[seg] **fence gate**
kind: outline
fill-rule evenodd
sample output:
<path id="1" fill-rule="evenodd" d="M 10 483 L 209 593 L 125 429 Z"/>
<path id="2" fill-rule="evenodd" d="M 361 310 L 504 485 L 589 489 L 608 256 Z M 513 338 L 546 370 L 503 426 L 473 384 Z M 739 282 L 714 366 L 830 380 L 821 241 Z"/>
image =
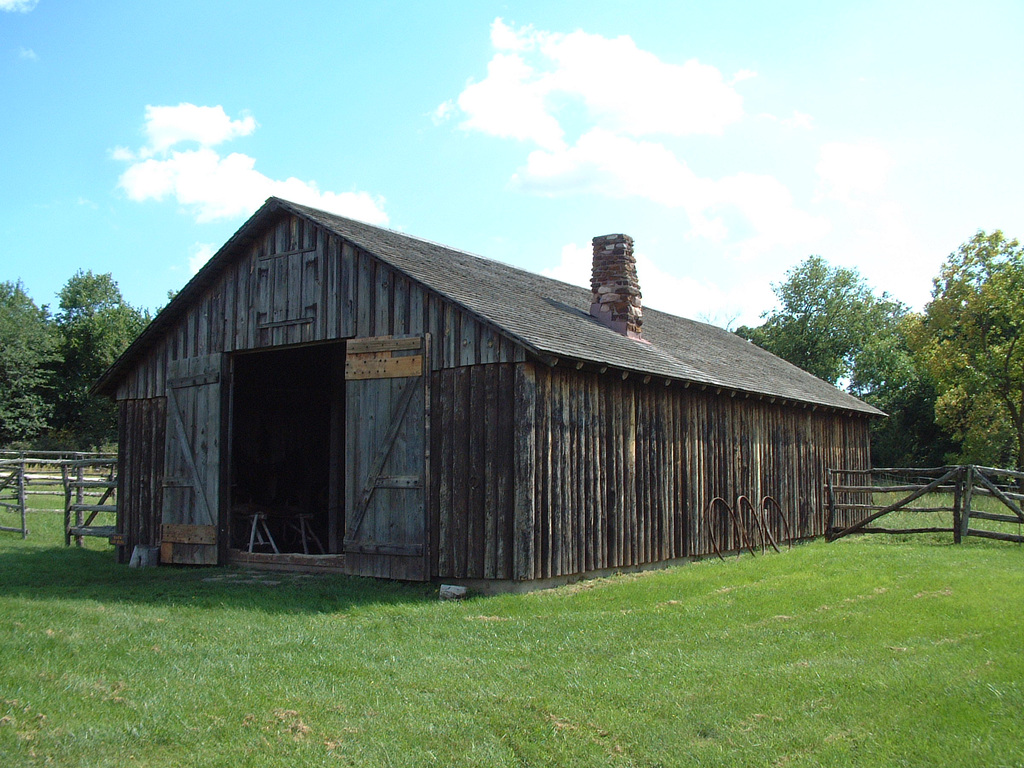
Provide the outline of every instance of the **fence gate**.
<path id="1" fill-rule="evenodd" d="M 221 353 L 171 362 L 168 367 L 167 396 L 167 412 L 160 562 L 206 565 L 218 564 L 221 410 Z"/>
<path id="2" fill-rule="evenodd" d="M 1007 523 L 1020 525 L 1024 524 L 1024 511 L 1021 507 L 1021 502 L 1024 498 L 1024 473 L 977 466 L 964 467 L 965 477 L 962 512 L 960 516 L 960 536 L 974 536 L 1018 543 L 1024 543 L 1024 536 L 1003 531 L 989 530 L 991 522 Z M 977 496 L 991 496 L 1002 502 L 1002 506 L 1014 514 L 1006 514 L 1004 508 L 994 512 L 975 509 L 974 501 Z M 971 521 L 983 521 L 978 524 Z"/>
<path id="3" fill-rule="evenodd" d="M 346 513 L 344 546 L 346 571 L 353 574 L 409 580 L 429 579 L 427 531 L 429 380 L 424 363 L 428 356 L 429 336 L 406 338 L 377 337 L 347 341 L 345 382 L 346 394 Z"/>
<path id="4" fill-rule="evenodd" d="M 1024 472 L 968 465 L 924 469 L 916 468 L 889 468 L 866 470 L 829 470 L 827 478 L 828 518 L 825 536 L 831 541 L 853 533 L 952 533 L 957 544 L 966 536 L 974 536 L 1024 544 L 1024 534 L 992 529 L 991 523 L 1024 526 Z M 952 513 L 949 524 L 894 528 L 870 525 L 881 517 L 897 511 L 917 513 Z M 979 498 L 990 498 L 986 509 L 979 508 Z M 926 506 L 914 505 L 919 499 Z"/>

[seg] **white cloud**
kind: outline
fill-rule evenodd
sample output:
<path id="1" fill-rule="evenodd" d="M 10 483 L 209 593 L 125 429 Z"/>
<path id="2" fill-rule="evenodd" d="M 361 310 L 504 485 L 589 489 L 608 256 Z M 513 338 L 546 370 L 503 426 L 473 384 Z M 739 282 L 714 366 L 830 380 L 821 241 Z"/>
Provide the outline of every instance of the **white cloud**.
<path id="1" fill-rule="evenodd" d="M 523 190 L 550 195 L 589 193 L 615 198 L 638 197 L 672 208 L 683 208 L 689 218 L 694 235 L 720 241 L 729 235 L 721 214 L 728 208 L 738 209 L 755 232 L 737 243 L 737 255 L 748 260 L 777 245 L 791 245 L 816 239 L 828 230 L 828 223 L 797 208 L 787 188 L 771 176 L 741 173 L 715 180 L 700 177 L 663 145 L 620 136 L 601 129 L 594 129 L 583 136 L 575 146 L 558 151 L 536 150 L 528 156 L 526 165 L 513 176 L 513 183 Z"/>
<path id="2" fill-rule="evenodd" d="M 692 228 L 689 235 L 724 242 L 730 238 L 738 256 L 749 259 L 772 247 L 810 241 L 828 229 L 828 223 L 797 208 L 788 189 L 774 177 L 740 173 L 716 179 L 698 176 L 686 161 L 657 137 L 717 136 L 744 117 L 742 98 L 732 85 L 757 75 L 751 70 L 739 70 L 727 84 L 718 68 L 691 59 L 682 65 L 666 62 L 638 47 L 628 35 L 612 39 L 580 31 L 563 34 L 507 25 L 500 17 L 490 27 L 494 51 L 485 80 L 468 84 L 456 101 L 463 118 L 462 129 L 536 144 L 512 178 L 512 186 L 526 192 L 549 195 L 592 194 L 613 198 L 639 198 L 686 211 Z M 726 224 L 731 210 L 741 214 L 753 232 L 735 235 Z M 809 128 L 811 116 L 796 112 L 786 124 Z M 448 115 L 448 101 L 435 114 Z"/>
<path id="3" fill-rule="evenodd" d="M 181 142 L 195 142 L 204 147 L 211 147 L 237 137 L 251 134 L 257 126 L 253 117 L 246 116 L 239 120 L 231 120 L 220 106 L 212 107 L 198 106 L 188 103 L 182 103 L 176 106 L 146 106 L 145 131 L 148 141 L 146 151 L 153 154 L 160 153 Z"/>
<path id="4" fill-rule="evenodd" d="M 709 134 L 716 135 L 743 116 L 742 99 L 716 68 L 691 59 L 681 65 L 664 62 L 650 52 L 638 48 L 629 35 L 611 39 L 581 31 L 563 34 L 507 26 L 499 17 L 491 26 L 491 40 L 496 52 L 489 63 L 487 77 L 479 82 L 470 82 L 456 100 L 465 117 L 462 127 L 502 138 L 529 140 L 547 149 L 561 147 L 564 131 L 558 116 L 580 103 L 596 126 L 633 136 Z M 742 70 L 736 77 L 743 80 L 755 73 Z"/>
<path id="5" fill-rule="evenodd" d="M 518 54 L 499 53 L 494 56 L 488 65 L 488 77 L 481 82 L 469 84 L 458 98 L 458 106 L 467 117 L 460 126 L 467 130 L 476 130 L 492 136 L 532 141 L 542 147 L 555 148 L 562 146 L 563 131 L 555 117 L 548 112 L 544 102 L 548 89 L 547 84 L 532 78 L 533 71 Z"/>
<path id="6" fill-rule="evenodd" d="M 439 125 L 448 120 L 455 110 L 455 105 L 453 101 L 449 100 L 439 105 L 430 115 L 432 120 L 435 125 Z"/>
<path id="7" fill-rule="evenodd" d="M 554 267 L 542 269 L 541 274 L 551 278 L 590 289 L 590 281 L 592 265 L 592 249 L 588 247 L 581 247 L 571 242 L 562 248 L 559 263 Z"/>
<path id="8" fill-rule="evenodd" d="M 810 114 L 804 113 L 794 110 L 792 117 L 784 119 L 780 122 L 785 126 L 793 128 L 809 130 L 813 128 L 813 118 Z"/>
<path id="9" fill-rule="evenodd" d="M 110 151 L 111 158 L 118 161 L 129 162 L 133 161 L 137 159 L 136 153 L 129 148 L 121 146 L 119 146 Z"/>
<path id="10" fill-rule="evenodd" d="M 865 141 L 858 143 L 835 142 L 822 145 L 816 171 L 820 180 L 820 195 L 845 202 L 851 202 L 864 195 L 876 195 L 883 191 L 893 162 L 886 150 L 874 143 Z"/>
<path id="11" fill-rule="evenodd" d="M 13 12 L 21 12 L 26 13 L 34 9 L 39 0 L 0 0 L 0 11 Z"/>
<path id="12" fill-rule="evenodd" d="M 32 61 L 38 61 L 39 57 L 37 53 L 33 50 L 22 46 L 19 50 L 18 55 L 20 59 Z"/>
<path id="13" fill-rule="evenodd" d="M 792 246 L 817 240 L 828 232 L 832 226 L 826 219 L 809 214 L 796 206 L 787 187 L 774 177 L 747 173 L 738 173 L 715 182 L 716 202 L 722 206 L 732 206 L 739 210 L 753 228 L 754 234 L 738 242 L 736 255 L 743 260 L 751 260 L 777 246 Z"/>
<path id="14" fill-rule="evenodd" d="M 197 242 L 191 247 L 188 262 L 189 270 L 192 275 L 196 274 L 216 252 L 218 248 L 216 244 L 210 243 L 203 243 Z"/>
<path id="15" fill-rule="evenodd" d="M 639 49 L 631 38 L 626 36 L 610 39 L 577 31 L 567 35 L 548 34 L 541 38 L 540 50 L 555 67 L 546 77 L 553 93 L 581 98 L 598 125 L 634 136 L 657 134 L 677 135 L 704 134 L 716 135 L 743 116 L 742 99 L 732 87 L 725 83 L 719 70 L 694 59 L 679 65 L 664 62 L 652 53 Z"/>
<path id="16" fill-rule="evenodd" d="M 503 20 L 499 17 L 492 23 L 490 36 L 492 45 L 496 50 L 524 50 L 534 45 L 536 34 L 531 24 L 518 30 L 505 24 Z"/>
<path id="17" fill-rule="evenodd" d="M 359 191 L 343 192 L 321 191 L 316 183 L 291 177 L 283 180 L 272 179 L 255 169 L 255 158 L 239 153 L 221 155 L 212 146 L 252 132 L 257 125 L 252 117 L 231 121 L 220 106 L 211 108 L 184 104 L 177 107 L 146 107 L 146 133 L 151 142 L 136 152 L 120 146 L 111 151 L 112 158 L 130 164 L 119 179 L 119 187 L 134 201 L 173 199 L 190 210 L 200 222 L 251 215 L 269 196 L 276 196 L 375 224 L 386 224 L 388 220 L 382 197 Z M 195 141 L 201 145 L 196 149 L 175 149 L 177 144 Z"/>

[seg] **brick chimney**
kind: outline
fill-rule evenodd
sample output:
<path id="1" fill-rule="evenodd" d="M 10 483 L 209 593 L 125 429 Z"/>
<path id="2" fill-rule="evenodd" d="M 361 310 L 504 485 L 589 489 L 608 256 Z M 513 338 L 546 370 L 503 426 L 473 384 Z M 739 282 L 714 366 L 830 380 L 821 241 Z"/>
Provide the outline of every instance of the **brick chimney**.
<path id="1" fill-rule="evenodd" d="M 593 238 L 592 296 L 591 315 L 612 329 L 630 338 L 640 339 L 642 320 L 641 294 L 637 277 L 632 238 L 623 234 L 610 234 Z"/>

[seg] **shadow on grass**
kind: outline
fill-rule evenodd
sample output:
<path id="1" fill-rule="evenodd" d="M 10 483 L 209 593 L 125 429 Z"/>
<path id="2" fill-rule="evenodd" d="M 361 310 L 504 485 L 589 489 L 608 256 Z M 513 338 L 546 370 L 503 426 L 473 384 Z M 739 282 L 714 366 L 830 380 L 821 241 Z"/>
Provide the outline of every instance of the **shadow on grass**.
<path id="1" fill-rule="evenodd" d="M 386 605 L 436 600 L 436 586 L 392 582 L 335 574 L 305 574 L 242 570 L 234 567 L 199 568 L 162 566 L 158 568 L 131 569 L 116 562 L 113 552 L 74 548 L 5 546 L 0 542 L 0 598 L 87 600 L 105 603 L 126 603 L 168 606 L 245 608 L 272 613 L 325 613 L 346 610 L 363 605 Z"/>

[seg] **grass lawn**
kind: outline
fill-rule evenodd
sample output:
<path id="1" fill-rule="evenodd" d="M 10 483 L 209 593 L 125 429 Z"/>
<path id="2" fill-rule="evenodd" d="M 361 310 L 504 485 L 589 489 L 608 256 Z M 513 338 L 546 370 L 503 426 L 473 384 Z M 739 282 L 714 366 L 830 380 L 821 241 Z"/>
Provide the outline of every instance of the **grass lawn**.
<path id="1" fill-rule="evenodd" d="M 60 514 L 36 513 L 30 521 L 31 537 L 0 533 L 0 766 L 689 766 L 1024 766 L 1024 636 L 1020 608 L 1024 587 L 1024 550 L 1016 545 L 975 539 L 954 547 L 950 537 L 872 536 L 806 544 L 780 554 L 696 563 L 670 570 L 598 580 L 544 592 L 439 603 L 435 589 L 344 577 L 259 574 L 233 569 L 130 569 L 114 564 L 113 550 L 100 539 L 81 549 L 61 547 Z"/>

